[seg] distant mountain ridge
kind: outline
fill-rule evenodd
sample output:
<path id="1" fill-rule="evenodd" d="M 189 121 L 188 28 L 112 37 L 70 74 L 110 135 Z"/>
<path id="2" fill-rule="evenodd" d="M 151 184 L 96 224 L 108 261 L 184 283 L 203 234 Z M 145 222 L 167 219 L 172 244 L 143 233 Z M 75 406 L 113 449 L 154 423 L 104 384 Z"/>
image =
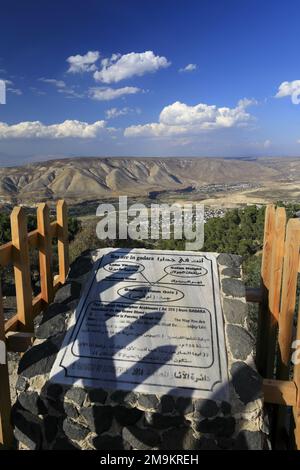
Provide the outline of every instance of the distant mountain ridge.
<path id="1" fill-rule="evenodd" d="M 256 159 L 198 158 L 163 158 L 153 157 L 135 158 L 107 157 L 103 158 L 89 157 L 79 157 L 53 160 L 39 163 L 29 164 L 25 166 L 0 168 L 0 200 L 10 202 L 32 202 L 62 198 L 76 202 L 101 198 L 115 197 L 122 194 L 131 196 L 148 195 L 151 191 L 182 190 L 191 186 L 196 188 L 210 184 L 257 183 L 269 181 L 300 180 L 300 158 L 260 158 Z"/>

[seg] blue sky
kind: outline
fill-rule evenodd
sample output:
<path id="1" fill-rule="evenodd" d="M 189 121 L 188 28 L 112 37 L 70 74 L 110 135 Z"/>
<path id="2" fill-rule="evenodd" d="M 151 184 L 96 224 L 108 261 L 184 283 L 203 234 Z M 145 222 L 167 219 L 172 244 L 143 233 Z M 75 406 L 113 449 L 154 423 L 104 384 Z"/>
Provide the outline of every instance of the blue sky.
<path id="1" fill-rule="evenodd" d="M 300 116 L 299 25 L 300 3 L 296 0 L 142 0 L 75 0 L 71 2 L 66 0 L 11 0 L 1 4 L 0 53 L 0 79 L 5 80 L 7 92 L 6 104 L 0 104 L 0 165 L 6 165 L 63 156 L 211 156 L 300 155 Z"/>

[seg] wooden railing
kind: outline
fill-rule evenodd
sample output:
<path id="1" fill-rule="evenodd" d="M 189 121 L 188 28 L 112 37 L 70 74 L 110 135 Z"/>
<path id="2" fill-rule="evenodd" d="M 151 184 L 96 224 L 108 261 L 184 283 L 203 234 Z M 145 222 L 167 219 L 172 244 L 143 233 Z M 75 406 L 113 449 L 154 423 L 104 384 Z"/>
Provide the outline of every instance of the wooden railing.
<path id="1" fill-rule="evenodd" d="M 265 403 L 270 403 L 274 405 L 270 411 L 273 447 L 278 448 L 284 447 L 284 439 L 287 417 L 287 406 L 291 406 L 293 411 L 293 418 L 294 436 L 286 436 L 289 440 L 293 440 L 296 447 L 300 450 L 300 364 L 295 364 L 291 361 L 293 341 L 300 340 L 300 312 L 295 312 L 296 308 L 298 276 L 300 264 L 299 252 L 300 248 L 300 219 L 290 219 L 286 225 L 286 212 L 284 208 L 277 208 L 273 205 L 269 205 L 266 209 L 264 233 L 264 241 L 261 272 L 261 289 L 247 289 L 247 301 L 259 303 L 258 331 L 256 361 L 258 370 L 264 379 L 263 384 L 264 397 Z M 297 330 L 293 327 L 297 322 Z"/>
<path id="2" fill-rule="evenodd" d="M 17 313 L 5 323 L 3 312 L 3 302 L 0 282 L 0 446 L 10 447 L 13 437 L 10 421 L 11 406 L 8 367 L 7 362 L 7 351 L 24 352 L 32 342 L 34 334 L 34 317 L 42 311 L 53 299 L 56 289 L 65 282 L 69 269 L 68 226 L 67 207 L 65 201 L 59 200 L 56 207 L 56 218 L 55 222 L 50 222 L 50 211 L 46 203 L 39 204 L 37 208 L 37 229 L 29 233 L 27 231 L 27 219 L 25 211 L 22 207 L 15 207 L 11 214 L 11 241 L 4 245 L 0 246 L 0 268 L 13 265 L 15 282 Z M 37 296 L 33 297 L 31 282 L 31 273 L 29 252 L 31 248 L 36 248 L 39 253 L 40 279 L 41 291 Z M 58 275 L 53 276 L 52 263 L 52 238 L 57 238 L 58 262 Z"/>
<path id="3" fill-rule="evenodd" d="M 246 297 L 248 302 L 255 302 L 259 303 L 258 334 L 256 360 L 258 369 L 263 378 L 264 402 L 272 405 L 273 433 L 275 446 L 280 446 L 280 439 L 286 417 L 287 406 L 291 406 L 293 411 L 295 445 L 300 450 L 300 364 L 291 364 L 292 344 L 294 340 L 300 340 L 300 310 L 299 308 L 296 331 L 294 327 L 298 274 L 300 270 L 300 219 L 290 219 L 286 225 L 286 210 L 270 205 L 266 208 L 263 253 L 261 271 L 261 288 L 247 288 Z M 53 299 L 56 289 L 65 282 L 69 269 L 67 208 L 64 201 L 58 201 L 57 206 L 57 220 L 50 223 L 49 207 L 45 204 L 40 204 L 37 209 L 37 229 L 28 234 L 25 210 L 16 206 L 11 215 L 11 227 L 12 241 L 0 247 L 0 268 L 13 264 L 15 280 L 17 307 L 17 313 L 7 321 L 4 321 L 1 289 L 0 285 L 0 445 L 9 446 L 14 438 L 10 422 L 11 403 L 8 371 L 6 355 L 7 351 L 24 352 L 31 343 L 34 335 L 33 324 L 34 317 L 44 309 Z M 41 292 L 34 298 L 32 294 L 29 253 L 30 248 L 36 248 L 39 253 Z M 52 269 L 52 240 L 55 236 L 58 240 L 59 275 L 53 276 Z"/>

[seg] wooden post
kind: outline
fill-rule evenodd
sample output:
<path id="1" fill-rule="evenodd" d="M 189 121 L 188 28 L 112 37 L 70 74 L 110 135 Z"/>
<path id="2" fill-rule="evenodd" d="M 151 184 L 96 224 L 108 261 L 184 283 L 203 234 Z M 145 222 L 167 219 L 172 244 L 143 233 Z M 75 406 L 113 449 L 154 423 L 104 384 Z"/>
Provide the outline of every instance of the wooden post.
<path id="1" fill-rule="evenodd" d="M 33 331 L 32 298 L 32 294 L 30 270 L 30 265 L 28 243 L 27 224 L 26 215 L 23 208 L 15 207 L 12 212 L 11 217 L 11 230 L 13 250 L 13 260 L 15 280 L 18 320 L 21 326 L 22 331 Z"/>
<path id="2" fill-rule="evenodd" d="M 59 274 L 60 282 L 63 284 L 66 280 L 69 270 L 69 253 L 68 230 L 68 223 L 67 206 L 65 200 L 59 200 L 57 204 L 57 212 L 58 234 L 58 248 L 59 270 Z"/>
<path id="3" fill-rule="evenodd" d="M 293 412 L 295 424 L 294 437 L 295 435 L 295 441 L 298 451 L 300 448 L 300 392 L 299 394 L 300 386 L 300 361 L 300 355 L 298 351 L 300 352 L 300 304 L 298 310 L 297 324 L 296 343 L 296 350 L 294 354 L 296 360 L 294 363 L 294 370 L 293 377 L 296 388 L 298 391 L 297 396 L 297 400 L 296 404 L 293 409 Z M 299 340 L 299 349 L 297 346 Z"/>
<path id="4" fill-rule="evenodd" d="M 2 298 L 1 285 L 0 288 L 0 449 L 2 446 L 6 447 L 10 447 L 13 441 L 13 432 L 10 419 L 11 407 L 10 391 L 9 380 L 9 376 L 7 360 L 7 355 L 5 339 L 4 326 L 4 320 Z"/>
<path id="5" fill-rule="evenodd" d="M 285 236 L 286 218 L 286 212 L 284 208 L 280 207 L 276 209 L 273 245 L 272 246 L 271 269 L 270 275 L 269 294 L 269 307 L 268 312 L 269 322 L 267 335 L 266 339 L 267 343 L 267 352 L 266 373 L 265 377 L 270 379 L 274 377 L 274 367 L 275 361 L 277 336 L 279 313 L 281 286 Z"/>
<path id="6" fill-rule="evenodd" d="M 300 221 L 296 219 L 290 219 L 287 225 L 284 253 L 284 258 L 282 279 L 281 302 L 279 316 L 278 349 L 278 353 L 276 377 L 281 380 L 289 380 L 290 367 L 291 347 L 293 331 L 293 323 L 295 311 L 296 299 L 297 279 L 299 263 L 300 229 Z M 286 444 L 288 432 L 286 428 L 286 422 L 287 408 L 280 405 L 273 415 L 273 441 L 275 449 L 282 449 L 286 448 Z M 299 419 L 297 415 L 295 418 L 296 428 L 299 432 Z M 300 446 L 299 436 L 295 435 L 296 441 Z"/>
<path id="7" fill-rule="evenodd" d="M 37 214 L 37 226 L 39 233 L 39 256 L 40 272 L 41 290 L 42 298 L 45 302 L 50 303 L 52 302 L 54 294 L 53 285 L 52 258 L 52 240 L 50 234 L 50 213 L 48 205 L 44 203 L 38 205 Z"/>
<path id="8" fill-rule="evenodd" d="M 285 244 L 285 253 L 283 271 L 281 302 L 279 318 L 279 333 L 278 337 L 279 349 L 279 368 L 277 378 L 285 380 L 289 379 L 289 367 L 291 352 L 292 332 L 296 301 L 296 295 L 299 257 L 300 235 L 300 221 L 297 219 L 290 219 L 287 225 L 286 239 Z"/>
<path id="9" fill-rule="evenodd" d="M 275 205 L 268 205 L 266 209 L 265 216 L 264 235 L 263 250 L 261 272 L 261 300 L 259 308 L 257 344 L 256 355 L 256 362 L 257 368 L 261 375 L 265 377 L 267 366 L 267 350 L 266 333 L 268 330 L 269 321 L 268 302 L 268 293 L 270 285 L 272 246 L 275 224 Z"/>

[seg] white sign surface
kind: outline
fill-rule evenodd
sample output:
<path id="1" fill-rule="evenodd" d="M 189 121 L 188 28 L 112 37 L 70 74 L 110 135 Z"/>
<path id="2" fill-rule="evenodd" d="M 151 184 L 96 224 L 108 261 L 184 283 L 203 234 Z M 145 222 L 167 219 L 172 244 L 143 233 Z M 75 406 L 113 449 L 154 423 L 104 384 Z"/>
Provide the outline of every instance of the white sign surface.
<path id="1" fill-rule="evenodd" d="M 110 389 L 134 390 L 145 393 L 164 394 L 168 393 L 199 398 L 227 399 L 227 369 L 217 264 L 215 256 L 210 253 L 144 250 L 106 249 L 98 251 L 98 258 L 89 282 L 74 314 L 64 342 L 51 371 L 51 380 L 60 383 L 88 386 Z"/>

